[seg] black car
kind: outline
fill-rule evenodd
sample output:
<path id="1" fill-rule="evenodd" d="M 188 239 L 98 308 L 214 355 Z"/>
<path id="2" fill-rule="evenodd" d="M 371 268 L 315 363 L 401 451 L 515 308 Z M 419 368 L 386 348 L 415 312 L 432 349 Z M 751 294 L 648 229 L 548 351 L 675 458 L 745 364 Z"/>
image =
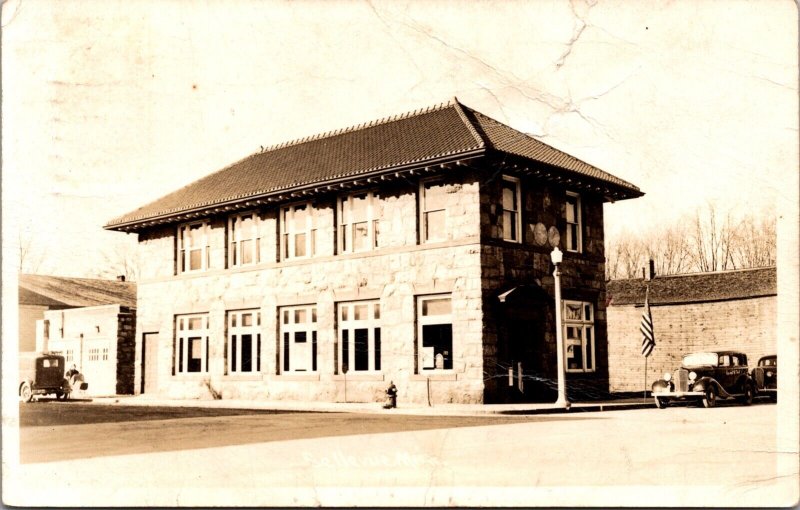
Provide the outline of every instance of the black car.
<path id="1" fill-rule="evenodd" d="M 777 355 L 768 355 L 760 358 L 756 366 L 752 371 L 751 376 L 754 382 L 756 395 L 759 396 L 763 395 L 767 396 L 773 401 L 777 401 Z"/>
<path id="2" fill-rule="evenodd" d="M 746 354 L 735 351 L 695 352 L 684 357 L 681 366 L 673 374 L 665 373 L 663 378 L 653 382 L 652 393 L 657 407 L 664 408 L 673 400 L 693 401 L 701 403 L 705 407 L 714 407 L 718 398 L 729 399 L 736 398 L 746 405 L 751 405 L 756 388 L 748 368 Z"/>

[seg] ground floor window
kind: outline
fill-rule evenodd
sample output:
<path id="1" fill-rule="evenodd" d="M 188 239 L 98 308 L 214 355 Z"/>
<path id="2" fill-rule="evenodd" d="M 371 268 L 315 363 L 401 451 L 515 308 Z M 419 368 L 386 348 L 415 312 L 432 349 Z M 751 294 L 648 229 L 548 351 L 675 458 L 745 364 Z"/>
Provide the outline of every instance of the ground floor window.
<path id="1" fill-rule="evenodd" d="M 381 371 L 381 341 L 380 318 L 380 305 L 378 301 L 361 301 L 362 302 L 339 303 L 338 308 L 339 327 L 338 338 L 339 349 L 338 356 L 339 364 L 338 369 L 340 373 L 356 371 Z"/>
<path id="2" fill-rule="evenodd" d="M 280 350 L 282 373 L 297 372 L 312 372 L 317 370 L 317 326 L 316 307 L 311 305 L 279 308 L 281 341 Z"/>
<path id="3" fill-rule="evenodd" d="M 439 296 L 427 296 L 418 298 L 417 307 L 419 366 L 422 371 L 439 370 L 448 370 L 453 368 L 453 340 L 451 311 L 452 305 L 450 295 L 441 295 Z"/>
<path id="4" fill-rule="evenodd" d="M 593 308 L 592 302 L 564 301 L 564 319 L 566 358 L 566 371 L 571 372 L 593 372 L 595 368 L 595 342 Z"/>
<path id="5" fill-rule="evenodd" d="M 258 310 L 228 311 L 228 334 L 226 356 L 226 368 L 229 373 L 243 373 L 260 372 L 261 368 L 260 352 L 261 348 L 261 336 L 260 332 L 261 320 L 261 314 Z"/>
<path id="6" fill-rule="evenodd" d="M 208 314 L 176 315 L 176 332 L 173 369 L 175 373 L 208 373 L 208 356 L 209 348 L 208 325 Z"/>

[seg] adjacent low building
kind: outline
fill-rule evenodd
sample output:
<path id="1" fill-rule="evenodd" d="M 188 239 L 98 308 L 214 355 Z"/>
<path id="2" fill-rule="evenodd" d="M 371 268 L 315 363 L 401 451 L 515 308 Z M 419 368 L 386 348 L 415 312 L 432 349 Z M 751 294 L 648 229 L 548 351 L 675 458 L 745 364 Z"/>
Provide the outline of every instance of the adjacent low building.
<path id="1" fill-rule="evenodd" d="M 536 140 L 453 100 L 441 105 L 268 148 L 108 223 L 107 229 L 138 234 L 143 266 L 139 280 L 135 390 L 183 399 L 212 395 L 224 398 L 377 401 L 392 380 L 402 401 L 474 403 L 555 399 L 556 360 L 554 290 L 550 252 L 557 245 L 565 252 L 562 273 L 568 379 L 573 387 L 607 392 L 608 380 L 604 262 L 603 203 L 642 196 L 638 187 Z"/>
<path id="2" fill-rule="evenodd" d="M 23 274 L 19 277 L 20 295 L 20 332 L 25 335 L 24 342 L 21 337 L 21 352 L 52 352 L 64 355 L 68 366 L 75 365 L 83 373 L 89 384 L 88 395 L 134 394 L 134 359 L 136 312 L 136 284 L 119 279 L 115 281 L 108 280 Z"/>
<path id="3" fill-rule="evenodd" d="M 694 352 L 725 349 L 743 352 L 748 355 L 748 363 L 753 366 L 761 356 L 777 353 L 777 280 L 775 267 L 762 268 L 676 275 L 609 281 L 607 287 L 609 305 L 607 309 L 609 344 L 609 383 L 611 392 L 624 392 L 649 390 L 653 381 L 678 367 L 684 355 Z M 648 375 L 644 376 L 645 360 L 641 353 L 642 334 L 640 328 L 646 292 L 649 286 L 649 301 L 654 327 L 656 346 L 648 360 Z"/>

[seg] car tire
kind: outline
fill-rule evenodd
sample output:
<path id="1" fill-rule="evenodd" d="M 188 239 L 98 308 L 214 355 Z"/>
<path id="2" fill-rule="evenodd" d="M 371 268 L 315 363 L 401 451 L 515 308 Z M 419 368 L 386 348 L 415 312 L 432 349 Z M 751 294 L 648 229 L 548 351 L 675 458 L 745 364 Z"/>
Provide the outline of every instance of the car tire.
<path id="1" fill-rule="evenodd" d="M 66 391 L 62 391 L 60 390 L 56 392 L 56 396 L 57 400 L 68 400 L 70 396 L 70 392 Z"/>
<path id="2" fill-rule="evenodd" d="M 743 405 L 748 406 L 752 404 L 754 396 L 754 390 L 752 384 L 745 384 L 744 393 L 741 399 Z"/>
<path id="3" fill-rule="evenodd" d="M 33 400 L 33 393 L 30 384 L 26 382 L 21 386 L 20 391 L 20 396 L 23 402 L 28 403 Z"/>
<path id="4" fill-rule="evenodd" d="M 715 387 L 712 383 L 705 391 L 705 393 L 702 399 L 702 404 L 704 408 L 711 408 L 715 407 L 717 398 L 717 392 Z"/>
<path id="5" fill-rule="evenodd" d="M 663 399 L 659 397 L 654 397 L 655 403 L 657 408 L 662 409 L 668 408 L 669 402 L 667 399 Z"/>

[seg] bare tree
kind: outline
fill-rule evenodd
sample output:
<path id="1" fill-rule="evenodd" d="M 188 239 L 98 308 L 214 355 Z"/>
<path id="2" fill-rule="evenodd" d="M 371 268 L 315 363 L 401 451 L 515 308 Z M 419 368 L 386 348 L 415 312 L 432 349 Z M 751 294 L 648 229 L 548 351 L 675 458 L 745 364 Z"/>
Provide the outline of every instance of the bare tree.
<path id="1" fill-rule="evenodd" d="M 729 210 L 722 214 L 714 204 L 709 203 L 705 208 L 699 208 L 692 214 L 681 217 L 672 225 L 658 225 L 640 233 L 625 232 L 607 241 L 606 278 L 611 279 L 641 277 L 642 268 L 646 266 L 649 259 L 654 259 L 656 274 L 666 275 L 690 272 L 703 272 L 775 265 L 776 256 L 776 220 L 774 211 L 768 210 L 757 213 L 752 212 L 737 221 Z"/>
<path id="2" fill-rule="evenodd" d="M 19 243 L 19 268 L 20 273 L 37 273 L 43 263 L 45 256 L 44 252 L 38 249 L 29 230 L 25 229 L 19 231 L 18 239 Z"/>
<path id="3" fill-rule="evenodd" d="M 94 276 L 102 278 L 114 278 L 120 276 L 124 276 L 127 281 L 137 281 L 138 277 L 140 273 L 141 263 L 136 246 L 127 242 L 114 245 L 106 249 L 101 252 L 101 267 L 94 272 Z"/>

